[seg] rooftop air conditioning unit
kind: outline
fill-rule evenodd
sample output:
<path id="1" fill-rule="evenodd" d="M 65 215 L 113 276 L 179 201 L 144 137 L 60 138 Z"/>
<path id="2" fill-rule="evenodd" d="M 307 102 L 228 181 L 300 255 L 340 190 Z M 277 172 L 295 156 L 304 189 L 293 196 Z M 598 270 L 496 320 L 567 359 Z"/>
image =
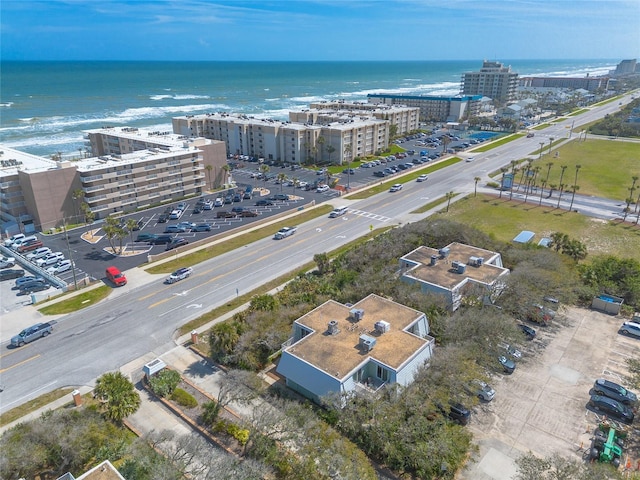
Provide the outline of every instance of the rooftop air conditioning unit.
<path id="1" fill-rule="evenodd" d="M 461 274 L 465 273 L 466 269 L 466 265 L 462 262 L 456 261 L 451 261 L 452 269 L 453 269 L 455 273 L 460 274 Z"/>
<path id="2" fill-rule="evenodd" d="M 376 343 L 376 339 L 375 338 L 364 334 L 359 337 L 359 345 L 362 350 L 366 352 L 370 351 L 374 348 Z"/>
<path id="3" fill-rule="evenodd" d="M 339 330 L 338 329 L 338 321 L 336 320 L 332 320 L 328 322 L 328 332 L 330 335 L 334 335 L 338 334 Z"/>
<path id="4" fill-rule="evenodd" d="M 449 256 L 450 252 L 450 248 L 448 247 L 444 247 L 439 250 L 439 255 L 440 253 L 441 258 L 446 258 Z"/>
<path id="5" fill-rule="evenodd" d="M 484 262 L 484 258 L 480 257 L 472 256 L 469 259 L 469 260 L 468 264 L 476 267 L 480 267 L 483 263 Z"/>
<path id="6" fill-rule="evenodd" d="M 390 323 L 386 321 L 382 320 L 378 321 L 374 324 L 375 331 L 380 334 L 382 334 L 386 333 L 390 331 Z"/>
<path id="7" fill-rule="evenodd" d="M 434 255 L 436 254 L 432 255 L 431 254 L 430 260 L 430 264 L 431 266 L 435 266 L 437 263 L 438 255 Z"/>
<path id="8" fill-rule="evenodd" d="M 354 321 L 358 322 L 363 319 L 364 314 L 364 310 L 362 309 L 353 308 L 350 312 L 351 315 L 354 320 Z"/>

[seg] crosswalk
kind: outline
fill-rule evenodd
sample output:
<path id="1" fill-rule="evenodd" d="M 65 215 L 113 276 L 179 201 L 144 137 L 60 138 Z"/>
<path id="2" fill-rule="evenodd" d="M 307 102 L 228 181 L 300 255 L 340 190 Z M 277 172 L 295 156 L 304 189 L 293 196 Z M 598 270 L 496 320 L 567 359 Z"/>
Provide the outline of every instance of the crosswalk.
<path id="1" fill-rule="evenodd" d="M 389 217 L 373 213 L 355 209 L 350 209 L 349 208 L 348 213 L 364 217 L 370 219 L 379 221 L 384 223 L 389 221 L 392 219 Z"/>

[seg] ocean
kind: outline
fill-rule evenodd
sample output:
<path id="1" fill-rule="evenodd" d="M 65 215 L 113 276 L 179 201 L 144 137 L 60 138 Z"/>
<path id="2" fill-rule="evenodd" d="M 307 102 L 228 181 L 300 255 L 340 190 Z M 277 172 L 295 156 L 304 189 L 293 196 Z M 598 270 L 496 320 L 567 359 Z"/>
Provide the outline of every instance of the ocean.
<path id="1" fill-rule="evenodd" d="M 483 61 L 372 62 L 1 62 L 0 115 L 0 144 L 36 155 L 48 157 L 59 152 L 64 157 L 77 158 L 85 146 L 82 131 L 108 125 L 144 127 L 165 131 L 171 129 L 171 117 L 212 112 L 242 113 L 260 118 L 286 119 L 289 111 L 307 108 L 310 102 L 326 100 L 367 101 L 368 93 L 390 93 L 420 95 L 454 95 L 459 93 L 462 72 L 479 70 Z M 499 60 L 521 76 L 598 76 L 614 69 L 619 60 Z"/>

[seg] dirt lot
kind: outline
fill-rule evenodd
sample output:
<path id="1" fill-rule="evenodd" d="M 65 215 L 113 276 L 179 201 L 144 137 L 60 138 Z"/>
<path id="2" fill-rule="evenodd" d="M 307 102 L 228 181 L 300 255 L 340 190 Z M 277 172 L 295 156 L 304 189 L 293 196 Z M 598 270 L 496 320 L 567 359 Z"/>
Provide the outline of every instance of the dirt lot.
<path id="1" fill-rule="evenodd" d="M 625 359 L 640 352 L 640 340 L 617 334 L 623 319 L 589 310 L 572 308 L 562 310 L 562 317 L 555 325 L 545 328 L 537 328 L 537 339 L 522 345 L 523 358 L 518 361 L 516 371 L 511 375 L 496 377 L 492 384 L 497 393 L 493 402 L 476 407 L 469 427 L 473 433 L 480 450 L 459 478 L 471 480 L 505 480 L 513 478 L 517 471 L 514 460 L 528 451 L 540 456 L 547 456 L 556 453 L 568 458 L 581 459 L 584 450 L 588 450 L 591 436 L 598 422 L 597 415 L 585 408 L 594 379 L 601 377 L 623 384 L 626 373 Z M 640 459 L 640 449 L 628 450 L 634 469 Z M 637 417 L 630 434 L 637 440 L 640 436 L 639 420 Z"/>

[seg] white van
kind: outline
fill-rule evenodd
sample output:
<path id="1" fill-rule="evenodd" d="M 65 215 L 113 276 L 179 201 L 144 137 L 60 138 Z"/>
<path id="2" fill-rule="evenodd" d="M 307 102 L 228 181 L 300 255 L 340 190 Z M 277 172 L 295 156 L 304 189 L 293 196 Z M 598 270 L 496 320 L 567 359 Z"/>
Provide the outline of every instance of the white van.
<path id="1" fill-rule="evenodd" d="M 11 249 L 16 250 L 23 244 L 32 241 L 37 240 L 37 237 L 32 235 L 33 236 L 28 236 L 21 238 L 19 238 L 12 243 L 10 247 Z"/>
<path id="2" fill-rule="evenodd" d="M 333 210 L 329 215 L 330 218 L 335 218 L 344 214 L 347 213 L 348 208 L 345 206 L 341 206 L 343 207 L 338 207 Z"/>
<path id="3" fill-rule="evenodd" d="M 26 235 L 21 233 L 12 236 L 4 241 L 4 246 L 9 247 L 14 243 L 19 240 L 24 239 Z"/>

